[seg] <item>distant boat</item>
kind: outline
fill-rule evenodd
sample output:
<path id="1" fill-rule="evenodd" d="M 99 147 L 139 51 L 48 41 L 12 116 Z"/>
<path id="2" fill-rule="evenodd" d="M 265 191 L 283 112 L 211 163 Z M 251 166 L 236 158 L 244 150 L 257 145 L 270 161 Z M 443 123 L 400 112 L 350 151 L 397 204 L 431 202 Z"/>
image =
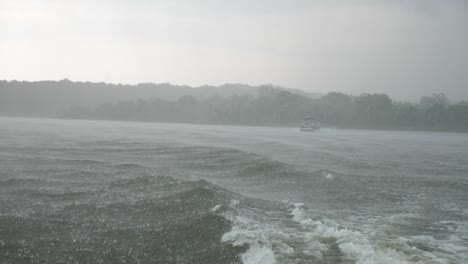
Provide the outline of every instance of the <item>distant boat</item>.
<path id="1" fill-rule="evenodd" d="M 318 119 L 314 117 L 307 117 L 305 118 L 304 119 L 302 125 L 301 123 L 300 130 L 303 131 L 315 131 L 320 129 L 320 123 Z"/>

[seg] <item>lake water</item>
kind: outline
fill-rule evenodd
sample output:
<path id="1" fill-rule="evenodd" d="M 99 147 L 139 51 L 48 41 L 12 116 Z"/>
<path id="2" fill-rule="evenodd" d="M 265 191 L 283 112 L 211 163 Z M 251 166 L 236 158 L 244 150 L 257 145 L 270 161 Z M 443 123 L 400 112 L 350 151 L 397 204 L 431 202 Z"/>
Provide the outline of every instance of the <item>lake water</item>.
<path id="1" fill-rule="evenodd" d="M 283 128 L 116 122 L 13 118 L 1 117 L 0 122 L 0 263 L 468 263 L 468 134 L 324 129 L 318 132 L 301 132 L 295 128 Z"/>

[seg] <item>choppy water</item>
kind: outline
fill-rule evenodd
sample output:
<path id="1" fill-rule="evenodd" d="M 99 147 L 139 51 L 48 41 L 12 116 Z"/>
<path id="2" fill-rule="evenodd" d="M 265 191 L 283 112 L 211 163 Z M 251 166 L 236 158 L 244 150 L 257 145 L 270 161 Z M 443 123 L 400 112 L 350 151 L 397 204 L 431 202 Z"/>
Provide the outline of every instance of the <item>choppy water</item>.
<path id="1" fill-rule="evenodd" d="M 323 130 L 317 133 L 303 133 L 296 129 L 82 121 L 0 118 L 0 263 L 468 263 L 468 134 L 444 133 Z"/>

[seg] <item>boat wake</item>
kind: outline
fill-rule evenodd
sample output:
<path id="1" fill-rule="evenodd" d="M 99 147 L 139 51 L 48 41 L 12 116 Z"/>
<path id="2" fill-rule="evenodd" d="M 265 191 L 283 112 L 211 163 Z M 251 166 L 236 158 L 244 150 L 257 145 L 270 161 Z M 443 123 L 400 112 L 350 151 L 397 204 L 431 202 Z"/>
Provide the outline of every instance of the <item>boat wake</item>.
<path id="1" fill-rule="evenodd" d="M 117 156 L 110 162 L 101 157 L 97 159 L 24 157 L 26 162 L 20 158 L 9 160 L 0 173 L 0 260 L 4 263 L 246 263 L 355 263 L 359 264 L 418 263 L 468 263 L 468 212 L 457 202 L 430 204 L 424 195 L 427 189 L 443 188 L 462 194 L 467 184 L 427 179 L 407 192 L 404 186 L 411 184 L 404 178 L 383 178 L 349 175 L 325 169 L 306 171 L 285 163 L 254 154 L 231 149 L 203 147 L 168 147 L 143 149 L 140 145 L 135 154 L 130 149 L 124 153 L 114 146 Z M 234 192 L 201 178 L 225 181 L 229 187 L 237 184 L 246 190 L 255 183 L 261 183 L 270 188 L 262 194 L 270 192 L 280 198 L 280 191 L 300 194 L 306 189 L 310 201 L 272 201 Z M 116 162 L 120 157 L 129 153 L 137 155 L 140 162 L 123 157 L 124 162 Z M 156 159 L 159 163 L 153 167 L 144 165 Z M 171 164 L 172 170 L 166 170 L 165 164 Z"/>

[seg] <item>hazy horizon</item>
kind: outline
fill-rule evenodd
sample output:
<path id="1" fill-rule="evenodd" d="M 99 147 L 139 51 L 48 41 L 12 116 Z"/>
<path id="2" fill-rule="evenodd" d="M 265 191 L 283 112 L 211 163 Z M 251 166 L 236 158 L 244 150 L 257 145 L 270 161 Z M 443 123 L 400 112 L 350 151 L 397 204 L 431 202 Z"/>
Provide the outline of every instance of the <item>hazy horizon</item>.
<path id="1" fill-rule="evenodd" d="M 415 97 L 407 98 L 400 98 L 392 96 L 384 92 L 361 92 L 351 93 L 344 91 L 333 90 L 321 92 L 317 92 L 291 87 L 285 87 L 270 83 L 265 83 L 256 85 L 245 83 L 234 82 L 228 83 L 223 83 L 218 85 L 206 84 L 195 86 L 187 84 L 180 84 L 169 82 L 140 82 L 130 83 L 112 82 L 100 81 L 78 80 L 72 80 L 68 78 L 61 78 L 63 79 L 50 80 L 46 79 L 40 80 L 18 80 L 14 79 L 8 80 L 0 80 L 0 81 L 15 82 L 13 81 L 22 82 L 28 82 L 32 83 L 39 82 L 58 82 L 66 80 L 71 82 L 78 83 L 85 83 L 98 84 L 100 83 L 112 85 L 132 86 L 136 86 L 144 84 L 151 84 L 155 85 L 168 84 L 174 86 L 185 87 L 195 89 L 206 87 L 222 88 L 224 86 L 234 85 L 238 85 L 245 86 L 253 88 L 270 85 L 275 88 L 285 89 L 291 91 L 297 90 L 308 93 L 311 95 L 319 96 L 323 96 L 329 93 L 339 92 L 347 95 L 357 97 L 363 94 L 369 93 L 370 94 L 385 94 L 390 96 L 390 98 L 396 102 L 402 102 L 415 103 L 419 102 L 421 98 L 426 97 L 430 97 L 436 94 L 443 93 L 445 96 L 446 94 L 442 92 L 434 92 L 430 94 L 421 94 L 418 98 L 417 94 Z M 452 103 L 465 102 L 468 98 L 457 98 L 448 96 L 447 99 Z M 241 92 L 238 94 L 245 94 Z"/>
<path id="2" fill-rule="evenodd" d="M 90 1 L 0 1 L 0 23 L 6 26 L 0 28 L 0 65 L 1 79 L 26 81 L 71 79 L 81 81 L 134 84 L 139 83 L 169 83 L 178 85 L 201 86 L 205 84 L 217 86 L 227 83 L 242 83 L 252 85 L 270 84 L 317 93 L 336 91 L 354 95 L 362 93 L 385 93 L 398 100 L 413 101 L 424 95 L 443 92 L 451 99 L 468 99 L 468 30 L 467 1 L 355 1 L 351 2 L 333 1 L 238 1 L 234 3 L 211 1 L 193 2 L 184 0 L 174 1 L 101 1 L 97 3 Z"/>

